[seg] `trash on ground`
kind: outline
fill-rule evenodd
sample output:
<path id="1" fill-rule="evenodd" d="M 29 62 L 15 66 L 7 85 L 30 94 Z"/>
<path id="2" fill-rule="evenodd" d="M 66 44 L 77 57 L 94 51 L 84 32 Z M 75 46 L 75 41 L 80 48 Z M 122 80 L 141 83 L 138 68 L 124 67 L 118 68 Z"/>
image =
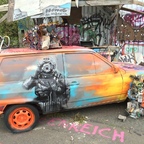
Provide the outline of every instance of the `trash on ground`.
<path id="1" fill-rule="evenodd" d="M 120 115 L 119 114 L 118 119 L 123 121 L 124 122 L 126 120 L 126 116 Z"/>
<path id="2" fill-rule="evenodd" d="M 130 85 L 130 89 L 128 91 L 128 97 L 130 101 L 128 102 L 127 103 L 127 107 L 126 111 L 127 111 L 130 117 L 136 119 L 142 116 L 144 116 L 144 75 L 140 75 L 136 76 L 132 75 L 129 77 L 132 79 L 132 83 Z"/>
<path id="3" fill-rule="evenodd" d="M 86 123 L 86 121 L 88 117 L 85 116 L 79 113 L 78 112 L 75 116 L 74 114 L 73 121 L 75 122 L 82 123 Z"/>

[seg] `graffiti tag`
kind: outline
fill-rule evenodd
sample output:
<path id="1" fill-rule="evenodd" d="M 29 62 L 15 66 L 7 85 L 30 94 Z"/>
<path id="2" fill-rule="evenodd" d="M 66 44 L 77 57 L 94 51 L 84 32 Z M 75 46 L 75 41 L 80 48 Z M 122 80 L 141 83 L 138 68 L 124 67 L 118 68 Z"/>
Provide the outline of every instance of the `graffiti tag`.
<path id="1" fill-rule="evenodd" d="M 138 52 L 138 48 L 136 47 L 127 47 L 126 50 L 128 53 L 130 52 L 134 52 L 132 51 L 137 52 Z"/>
<path id="2" fill-rule="evenodd" d="M 74 123 L 69 123 L 65 120 L 60 118 L 54 118 L 50 119 L 47 123 L 48 125 L 54 127 L 52 126 L 56 126 L 60 127 L 60 126 L 67 129 L 67 130 L 71 131 L 71 130 L 77 133 L 79 133 L 77 132 L 83 133 L 87 135 L 98 135 L 102 137 L 107 139 L 111 139 L 113 141 L 117 141 L 119 140 L 122 144 L 124 141 L 124 137 L 125 133 L 123 131 L 119 132 L 115 129 L 107 128 L 101 128 L 101 127 L 97 125 L 93 125 L 88 123 L 80 124 L 78 125 Z"/>
<path id="3" fill-rule="evenodd" d="M 133 63 L 135 63 L 134 56 L 133 54 L 129 54 L 127 55 L 123 55 L 119 56 L 119 61 L 123 62 L 127 62 L 135 64 Z"/>

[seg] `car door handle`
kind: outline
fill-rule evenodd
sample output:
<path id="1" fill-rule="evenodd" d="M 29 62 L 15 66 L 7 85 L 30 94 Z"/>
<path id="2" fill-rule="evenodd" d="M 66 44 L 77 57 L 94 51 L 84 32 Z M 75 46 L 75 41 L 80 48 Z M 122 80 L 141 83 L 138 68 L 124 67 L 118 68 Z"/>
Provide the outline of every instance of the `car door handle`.
<path id="1" fill-rule="evenodd" d="M 70 85 L 78 85 L 80 84 L 76 81 L 72 81 Z"/>

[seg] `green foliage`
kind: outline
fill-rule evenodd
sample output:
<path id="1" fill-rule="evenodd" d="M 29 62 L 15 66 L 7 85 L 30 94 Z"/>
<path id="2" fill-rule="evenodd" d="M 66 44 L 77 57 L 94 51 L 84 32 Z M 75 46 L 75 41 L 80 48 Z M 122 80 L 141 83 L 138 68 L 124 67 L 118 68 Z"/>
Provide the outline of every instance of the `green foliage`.
<path id="1" fill-rule="evenodd" d="M 75 122 L 82 123 L 88 119 L 83 115 L 79 113 L 78 113 L 74 115 L 73 120 Z"/>
<path id="2" fill-rule="evenodd" d="M 11 47 L 18 47 L 19 46 L 18 41 L 18 28 L 17 21 L 13 22 L 7 22 L 7 20 L 6 20 L 1 23 L 0 24 L 0 34 L 1 36 L 5 36 L 5 35 L 9 36 L 11 41 L 10 46 Z M 7 4 L 8 2 L 8 0 L 0 0 L 0 5 Z M 6 12 L 0 12 L 0 18 L 4 16 L 5 13 L 6 15 Z"/>
<path id="3" fill-rule="evenodd" d="M 9 3 L 8 2 L 8 0 L 0 0 L 0 5 L 5 4 Z"/>
<path id="4" fill-rule="evenodd" d="M 17 47 L 18 45 L 18 33 L 17 22 L 9 22 L 9 23 L 5 21 L 1 23 L 0 26 L 0 35 L 5 36 L 5 35 L 9 36 L 11 41 L 10 46 L 13 47 Z"/>

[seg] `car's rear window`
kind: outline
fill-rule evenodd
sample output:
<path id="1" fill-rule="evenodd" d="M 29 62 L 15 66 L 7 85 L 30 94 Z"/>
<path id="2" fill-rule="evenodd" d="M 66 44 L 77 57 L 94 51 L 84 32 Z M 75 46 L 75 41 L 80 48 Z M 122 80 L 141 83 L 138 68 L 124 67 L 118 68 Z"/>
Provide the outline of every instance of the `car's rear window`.
<path id="1" fill-rule="evenodd" d="M 43 60 L 45 58 L 53 57 L 54 60 L 56 64 L 56 68 L 59 69 L 57 70 L 63 72 L 62 56 L 59 54 L 52 55 L 44 54 L 46 55 L 27 56 L 15 57 L 11 57 L 3 59 L 0 65 L 0 82 L 20 81 L 25 79 L 31 76 L 33 76 L 38 68 L 38 66 Z"/>

